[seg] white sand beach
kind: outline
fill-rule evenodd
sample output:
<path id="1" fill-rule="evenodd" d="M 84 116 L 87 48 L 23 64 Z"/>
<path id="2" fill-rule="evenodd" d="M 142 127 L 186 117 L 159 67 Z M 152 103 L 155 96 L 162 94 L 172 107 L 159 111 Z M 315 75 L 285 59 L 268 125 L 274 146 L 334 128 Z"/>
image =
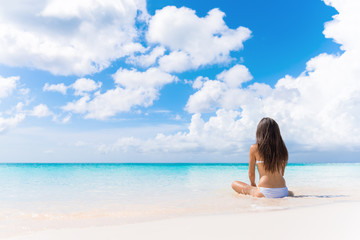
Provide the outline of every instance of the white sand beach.
<path id="1" fill-rule="evenodd" d="M 25 235 L 9 238 L 9 240 L 40 240 L 87 239 L 92 240 L 105 239 L 109 240 L 116 239 L 125 239 L 129 240 L 142 239 L 183 239 L 258 239 L 359 239 L 358 225 L 360 217 L 360 202 L 355 202 L 343 202 L 307 207 L 303 207 L 273 211 L 267 211 L 220 215 L 208 215 L 183 217 L 154 221 L 114 226 L 76 228 L 70 228 L 40 231 Z"/>

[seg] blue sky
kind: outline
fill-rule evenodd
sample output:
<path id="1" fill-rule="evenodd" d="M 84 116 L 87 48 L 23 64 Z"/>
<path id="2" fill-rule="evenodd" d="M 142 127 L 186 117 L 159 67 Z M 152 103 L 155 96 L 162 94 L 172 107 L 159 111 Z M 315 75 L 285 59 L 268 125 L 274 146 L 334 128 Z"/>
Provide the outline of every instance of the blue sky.
<path id="1" fill-rule="evenodd" d="M 0 83 L 0 121 L 2 162 L 246 162 L 248 148 L 253 142 L 257 122 L 264 116 L 273 117 L 279 124 L 290 152 L 290 162 L 312 162 L 343 161 L 341 156 L 346 156 L 346 161 L 359 161 L 360 130 L 357 124 L 359 117 L 359 66 L 352 64 L 358 55 L 359 30 L 353 29 L 358 4 L 355 0 L 345 4 L 338 0 L 312 1 L 163 1 L 34 1 L 6 3 L 0 12 Z"/>

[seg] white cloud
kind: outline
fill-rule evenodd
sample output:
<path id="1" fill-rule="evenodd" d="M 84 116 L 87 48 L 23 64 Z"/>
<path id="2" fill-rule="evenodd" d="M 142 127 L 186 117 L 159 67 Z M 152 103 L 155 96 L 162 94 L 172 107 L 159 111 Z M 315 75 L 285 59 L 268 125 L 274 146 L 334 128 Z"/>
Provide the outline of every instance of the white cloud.
<path id="1" fill-rule="evenodd" d="M 75 95 L 83 95 L 87 92 L 95 91 L 96 90 L 102 86 L 102 84 L 101 82 L 97 82 L 97 84 L 94 80 L 86 78 L 81 78 L 77 80 L 71 86 L 75 91 Z"/>
<path id="2" fill-rule="evenodd" d="M 195 89 L 199 89 L 202 88 L 202 87 L 204 83 L 205 82 L 209 80 L 209 78 L 207 77 L 200 76 L 196 78 L 195 81 L 188 81 L 188 83 L 191 83 L 193 88 Z"/>
<path id="3" fill-rule="evenodd" d="M 201 18 L 196 15 L 194 11 L 186 7 L 178 8 L 169 6 L 157 11 L 153 17 L 148 16 L 145 0 L 107 0 L 103 1 L 95 0 L 78 0 L 22 1 L 17 0 L 2 4 L 0 14 L 0 63 L 10 66 L 23 66 L 45 70 L 57 75 L 85 75 L 98 72 L 109 66 L 111 62 L 122 57 L 128 57 L 125 62 L 144 67 L 148 67 L 156 64 L 159 58 L 160 69 L 170 72 L 179 72 L 205 65 L 231 61 L 230 52 L 242 49 L 244 41 L 250 37 L 250 30 L 243 27 L 232 29 L 228 28 L 223 19 L 225 14 L 218 9 L 210 10 L 207 16 Z M 146 43 L 151 46 L 145 49 L 140 42 L 142 32 L 137 27 L 138 22 L 148 24 L 148 30 L 146 34 Z M 147 51 L 152 50 L 148 53 L 136 55 Z M 163 56 L 167 50 L 170 54 Z"/>
<path id="4" fill-rule="evenodd" d="M 72 115 L 70 114 L 66 115 L 61 121 L 61 123 L 65 124 L 69 122 L 71 118 Z"/>
<path id="5" fill-rule="evenodd" d="M 181 72 L 189 69 L 196 68 L 209 64 L 227 62 L 231 60 L 230 53 L 232 51 L 241 49 L 243 46 L 243 42 L 249 38 L 251 33 L 249 29 L 242 27 L 235 29 L 228 28 L 223 20 L 225 14 L 218 9 L 214 9 L 208 12 L 207 16 L 200 18 L 196 15 L 195 11 L 185 7 L 177 8 L 173 6 L 167 6 L 160 10 L 157 10 L 155 14 L 149 21 L 149 29 L 147 33 L 147 40 L 151 43 L 158 43 L 170 49 L 172 52 L 168 55 L 163 56 L 159 61 L 161 69 L 170 72 Z"/>
<path id="6" fill-rule="evenodd" d="M 70 122 L 72 115 L 71 113 L 70 113 L 65 116 L 64 116 L 61 114 L 55 114 L 51 112 L 50 113 L 48 116 L 52 115 L 50 116 L 52 116 L 52 121 L 57 122 L 55 123 L 65 124 L 69 122 Z"/>
<path id="7" fill-rule="evenodd" d="M 20 94 L 24 96 L 26 96 L 30 93 L 30 89 L 28 88 L 20 88 L 19 91 Z"/>
<path id="8" fill-rule="evenodd" d="M 71 102 L 64 106 L 63 110 L 72 112 L 85 114 L 85 118 L 105 119 L 115 115 L 118 113 L 130 111 L 133 107 L 138 106 L 148 107 L 153 104 L 153 101 L 157 99 L 159 95 L 159 91 L 163 85 L 170 83 L 176 80 L 175 77 L 156 68 L 149 68 L 144 72 L 140 72 L 134 69 L 130 70 L 126 69 L 119 69 L 113 76 L 114 80 L 117 85 L 114 89 L 111 89 L 102 94 L 100 93 L 96 94 L 92 100 L 88 95 L 83 97 L 77 101 Z"/>
<path id="9" fill-rule="evenodd" d="M 343 50 L 359 51 L 360 49 L 359 40 L 360 42 L 360 31 L 356 24 L 359 23 L 359 19 L 358 12 L 360 8 L 360 2 L 356 0 L 323 0 L 326 4 L 332 6 L 337 9 L 339 13 L 333 17 L 335 19 L 326 23 L 324 31 L 324 35 L 328 38 L 332 38 L 336 42 L 340 44 Z"/>
<path id="10" fill-rule="evenodd" d="M 166 50 L 165 48 L 161 46 L 156 46 L 158 47 L 153 48 L 150 53 L 137 56 L 132 56 L 126 59 L 127 63 L 134 64 L 132 65 L 137 65 L 143 67 L 147 67 L 151 66 L 155 64 L 157 59 L 161 56 L 163 56 Z"/>
<path id="11" fill-rule="evenodd" d="M 220 152 L 225 154 L 237 153 L 254 142 L 256 126 L 261 117 L 268 116 L 274 118 L 279 124 L 286 143 L 299 149 L 333 150 L 337 149 L 346 150 L 353 149 L 358 150 L 360 146 L 360 72 L 359 29 L 355 27 L 360 23 L 360 5 L 358 1 L 325 0 L 340 12 L 333 20 L 325 25 L 324 34 L 342 45 L 344 53 L 337 55 L 321 54 L 308 61 L 305 71 L 298 77 L 286 76 L 278 81 L 274 87 L 261 83 L 255 83 L 243 88 L 240 83 L 250 80 L 251 76 L 245 67 L 239 67 L 241 74 L 229 70 L 218 75 L 215 81 L 200 76 L 194 81 L 193 86 L 196 91 L 189 99 L 187 106 L 187 110 L 194 113 L 188 130 L 166 135 L 160 134 L 151 139 L 120 139 L 112 145 L 102 146 L 109 151 L 121 151 L 125 149 L 142 152 Z M 200 113 L 216 111 L 216 115 L 206 121 L 201 117 Z M 240 80 L 235 76 L 244 76 Z"/>
<path id="12" fill-rule="evenodd" d="M 115 83 L 116 83 L 125 88 L 132 89 L 138 89 L 142 88 L 149 89 L 155 89 L 159 90 L 163 85 L 173 82 L 175 79 L 175 77 L 171 75 L 156 68 L 149 68 L 144 72 L 140 72 L 134 69 L 130 70 L 120 68 L 113 76 Z"/>
<path id="13" fill-rule="evenodd" d="M 25 118 L 25 114 L 23 113 L 18 113 L 11 117 L 5 118 L 0 115 L 0 133 L 2 133 L 6 131 L 8 129 L 14 127 L 19 123 L 23 121 Z"/>
<path id="14" fill-rule="evenodd" d="M 208 80 L 204 82 L 197 92 L 190 96 L 186 109 L 190 112 L 196 113 L 203 112 L 211 112 L 217 109 L 235 110 L 240 112 L 239 118 L 244 122 L 250 131 L 263 116 L 269 116 L 278 121 L 286 139 L 308 148 L 330 148 L 342 146 L 349 148 L 360 146 L 360 129 L 357 124 L 360 119 L 360 83 L 358 79 L 360 75 L 360 67 L 353 64 L 357 55 L 350 50 L 339 56 L 322 54 L 310 60 L 305 71 L 298 77 L 287 76 L 277 82 L 274 88 L 264 84 L 254 83 L 246 88 L 232 87 L 219 80 Z M 239 141 L 245 138 L 240 137 Z"/>
<path id="15" fill-rule="evenodd" d="M 0 98 L 4 98 L 7 97 L 12 94 L 12 92 L 16 89 L 17 83 L 18 82 L 20 78 L 17 76 L 7 77 L 7 78 L 0 76 Z"/>
<path id="16" fill-rule="evenodd" d="M 4 133 L 6 131 L 10 128 L 15 127 L 16 125 L 24 120 L 26 116 L 22 108 L 26 105 L 22 102 L 18 102 L 15 106 L 3 112 L 0 112 L 0 133 Z M 24 88 L 17 89 L 20 81 L 20 77 L 18 76 L 4 77 L 0 75 L 0 99 L 8 97 L 12 95 L 14 91 L 18 90 L 20 97 L 24 97 L 26 98 L 29 91 L 28 89 Z"/>
<path id="17" fill-rule="evenodd" d="M 50 91 L 59 92 L 63 94 L 64 96 L 66 93 L 68 88 L 71 88 L 75 90 L 74 95 L 80 95 L 80 96 L 96 90 L 100 88 L 103 84 L 100 82 L 95 82 L 94 80 L 87 78 L 79 78 L 72 84 L 68 86 L 67 86 L 63 83 L 56 84 L 52 84 L 46 83 L 43 88 L 43 91 Z"/>
<path id="18" fill-rule="evenodd" d="M 186 110 L 189 112 L 193 113 L 208 112 L 212 112 L 216 110 L 219 106 L 219 102 L 227 88 L 226 84 L 222 82 L 214 80 L 210 80 L 205 82 L 204 81 L 203 85 L 199 91 L 192 95 L 190 97 L 186 106 Z M 197 83 L 196 80 L 195 83 Z"/>
<path id="19" fill-rule="evenodd" d="M 235 66 L 228 70 L 226 70 L 221 73 L 217 76 L 217 78 L 225 82 L 229 87 L 233 88 L 240 87 L 242 83 L 249 81 L 253 78 L 249 71 L 245 66 L 241 65 L 235 65 Z"/>
<path id="20" fill-rule="evenodd" d="M 64 95 L 66 94 L 67 90 L 67 86 L 62 83 L 58 84 L 53 84 L 45 83 L 44 88 L 43 86 L 43 91 L 50 91 L 59 92 L 63 94 Z"/>
<path id="21" fill-rule="evenodd" d="M 176 72 L 178 73 L 183 72 L 189 69 L 193 68 L 193 64 L 192 64 L 190 55 L 182 51 L 174 51 L 169 54 L 164 56 L 159 59 L 159 64 L 161 69 L 168 72 Z"/>
<path id="22" fill-rule="evenodd" d="M 98 72 L 107 67 L 114 60 L 143 49 L 142 44 L 135 42 L 138 35 L 136 21 L 143 21 L 147 19 L 146 0 L 107 0 L 103 1 L 93 0 L 86 1 L 82 0 L 75 1 L 71 0 L 29 1 L 16 1 L 3 2 L 0 11 L 0 63 L 9 66 L 23 66 L 45 70 L 57 75 L 84 75 Z"/>
<path id="23" fill-rule="evenodd" d="M 61 108 L 66 111 L 70 111 L 76 113 L 81 113 L 81 114 L 86 112 L 87 110 L 87 106 L 88 102 L 90 99 L 90 97 L 86 95 L 86 96 L 81 97 L 79 100 L 67 103 L 66 105 Z"/>
<path id="24" fill-rule="evenodd" d="M 193 116 L 187 132 L 181 132 L 171 135 L 166 135 L 159 133 L 155 138 L 142 140 L 142 139 L 131 137 L 126 137 L 118 139 L 114 144 L 108 145 L 102 145 L 99 150 L 102 152 L 107 153 L 114 151 L 118 151 L 127 152 L 132 151 L 148 153 L 150 152 L 154 153 L 183 152 L 198 152 L 202 153 L 221 152 L 228 154 L 238 153 L 244 151 L 244 139 L 249 139 L 250 137 L 247 127 L 242 121 L 236 119 L 240 114 L 240 112 L 232 111 L 218 110 L 215 117 L 211 117 L 208 122 L 204 122 L 200 114 L 194 114 Z"/>
<path id="25" fill-rule="evenodd" d="M 43 104 L 38 104 L 40 105 L 35 106 L 31 112 L 30 114 L 31 116 L 35 116 L 40 118 L 41 117 L 45 117 L 53 115 L 53 113 L 48 109 L 47 105 Z"/>
<path id="26" fill-rule="evenodd" d="M 339 12 L 330 23 L 325 24 L 324 34 L 328 37 L 332 37 L 337 42 L 343 44 L 342 48 L 345 52 L 339 55 L 322 54 L 309 60 L 305 70 L 299 77 L 286 76 L 278 81 L 274 88 L 264 84 L 255 83 L 245 88 L 235 85 L 225 87 L 225 82 L 208 80 L 201 83 L 198 91 L 190 97 L 187 106 L 189 112 L 202 112 L 220 108 L 241 111 L 240 119 L 248 119 L 250 126 L 254 125 L 262 116 L 269 116 L 275 118 L 279 123 L 286 139 L 306 148 L 328 149 L 337 147 L 356 148 L 360 146 L 360 128 L 358 124 L 360 117 L 360 65 L 356 63 L 360 57 L 359 44 L 359 30 L 353 27 L 355 23 L 360 23 L 360 18 L 357 12 L 360 8 L 358 2 L 350 1 L 345 2 L 335 0 L 325 2 L 336 7 Z M 221 87 L 214 88 L 215 83 Z M 216 76 L 221 79 L 222 74 Z"/>
<path id="27" fill-rule="evenodd" d="M 246 97 L 241 89 L 241 84 L 252 79 L 251 75 L 246 67 L 242 65 L 234 65 L 231 69 L 223 71 L 223 72 L 217 75 L 218 80 L 210 80 L 207 78 L 199 77 L 195 80 L 193 84 L 193 88 L 199 89 L 196 93 L 190 96 L 188 102 L 186 106 L 186 110 L 192 113 L 212 112 L 220 107 L 228 109 L 235 109 L 238 107 L 238 103 L 245 99 Z"/>
<path id="28" fill-rule="evenodd" d="M 62 119 L 69 122 L 72 113 L 84 114 L 85 118 L 105 119 L 139 106 L 148 108 L 159 96 L 159 91 L 163 86 L 177 80 L 168 72 L 180 72 L 206 65 L 231 61 L 230 52 L 242 49 L 244 41 L 250 37 L 250 30 L 245 28 L 229 29 L 223 21 L 224 13 L 217 9 L 210 11 L 206 17 L 199 18 L 193 10 L 186 8 L 166 7 L 156 12 L 149 22 L 149 28 L 146 38 L 151 46 L 146 50 L 133 40 L 139 35 L 134 26 L 138 8 L 146 13 L 145 2 L 109 1 L 67 1 L 61 6 L 62 1 L 40 1 L 30 4 L 15 2 L 4 3 L 0 12 L 0 63 L 12 66 L 28 66 L 46 70 L 56 74 L 86 74 L 99 71 L 121 56 L 130 55 L 129 62 L 144 67 L 160 64 L 142 72 L 135 69 L 119 69 L 113 76 L 116 87 L 103 93 L 84 94 L 100 88 L 100 84 L 90 79 L 80 80 L 85 84 L 71 85 L 80 98 L 63 106 L 63 110 L 71 113 Z M 360 21 L 359 15 L 360 1 L 324 0 L 339 11 L 332 21 L 325 25 L 324 35 L 341 44 L 344 53 L 337 55 L 322 54 L 308 61 L 306 68 L 300 76 L 285 76 L 272 87 L 263 83 L 253 83 L 244 88 L 242 84 L 252 79 L 249 69 L 242 65 L 237 65 L 221 73 L 213 80 L 206 77 L 198 77 L 192 85 L 196 92 L 188 100 L 186 110 L 193 114 L 188 130 L 172 134 L 158 134 L 155 138 L 143 139 L 132 137 L 121 138 L 114 144 L 100 146 L 102 151 L 177 152 L 214 152 L 237 153 L 254 140 L 256 124 L 264 116 L 270 116 L 279 122 L 285 140 L 307 148 L 325 149 L 334 148 L 360 148 L 360 64 L 360 30 L 356 27 Z M 10 117 L 0 116 L 0 132 L 22 121 L 25 117 L 21 104 L 14 109 L 17 113 Z M 0 98 L 9 96 L 16 88 L 18 77 L 0 78 Z M 32 109 L 33 116 L 47 116 L 51 113 L 46 105 L 41 104 Z M 58 84 L 45 84 L 44 91 L 58 91 L 64 93 L 69 86 Z M 216 113 L 207 120 L 200 115 L 205 112 Z M 134 51 L 141 51 L 143 55 L 135 55 Z"/>

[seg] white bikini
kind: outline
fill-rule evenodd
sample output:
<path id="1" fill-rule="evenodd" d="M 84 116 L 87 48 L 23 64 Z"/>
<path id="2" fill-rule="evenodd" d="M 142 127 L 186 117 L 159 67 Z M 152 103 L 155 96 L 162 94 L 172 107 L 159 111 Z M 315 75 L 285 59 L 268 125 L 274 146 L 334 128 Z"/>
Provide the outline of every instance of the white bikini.
<path id="1" fill-rule="evenodd" d="M 267 198 L 280 198 L 287 197 L 288 195 L 288 189 L 287 187 L 279 188 L 269 188 L 259 187 L 259 191 Z"/>
<path id="2" fill-rule="evenodd" d="M 287 197 L 288 195 L 288 189 L 287 187 L 279 188 L 269 188 L 259 187 L 259 191 L 267 198 L 280 198 Z M 261 163 L 265 162 L 263 161 L 257 161 L 256 159 L 256 164 Z"/>

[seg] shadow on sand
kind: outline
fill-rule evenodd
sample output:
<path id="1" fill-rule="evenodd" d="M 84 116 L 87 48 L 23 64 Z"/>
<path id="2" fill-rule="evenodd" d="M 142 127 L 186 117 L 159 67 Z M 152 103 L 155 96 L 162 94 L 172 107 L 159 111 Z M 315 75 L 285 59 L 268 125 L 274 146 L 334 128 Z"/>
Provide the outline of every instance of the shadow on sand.
<path id="1" fill-rule="evenodd" d="M 335 198 L 344 197 L 348 197 L 348 195 L 296 195 L 291 197 L 298 198 Z"/>

